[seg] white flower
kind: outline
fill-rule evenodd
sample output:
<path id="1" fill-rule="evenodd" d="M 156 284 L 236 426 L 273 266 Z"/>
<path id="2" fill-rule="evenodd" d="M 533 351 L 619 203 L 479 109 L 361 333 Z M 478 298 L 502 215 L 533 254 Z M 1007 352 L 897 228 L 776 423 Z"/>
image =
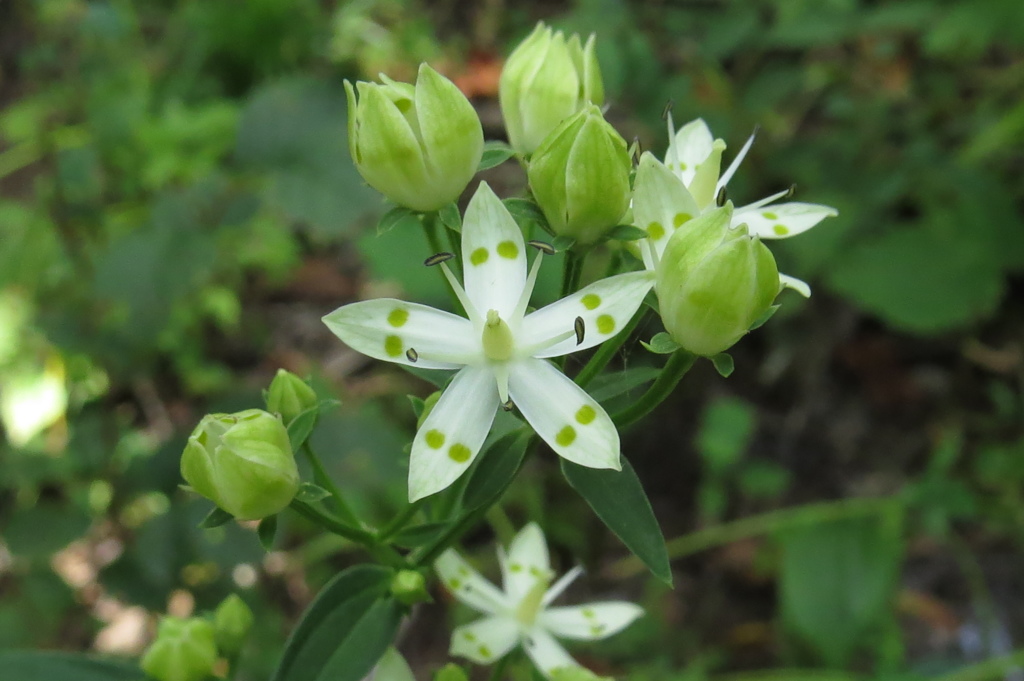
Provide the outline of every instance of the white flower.
<path id="1" fill-rule="evenodd" d="M 449 548 L 434 563 L 440 579 L 458 600 L 485 614 L 484 618 L 458 628 L 453 632 L 450 653 L 483 664 L 493 663 L 521 643 L 534 664 L 550 679 L 554 671 L 579 666 L 554 637 L 578 640 L 599 640 L 621 631 L 643 613 L 643 609 L 633 603 L 618 601 L 602 602 L 570 607 L 549 607 L 552 603 L 582 571 L 576 567 L 552 585 L 548 552 L 542 531 L 532 522 L 521 530 L 510 545 L 507 555 L 499 549 L 499 560 L 503 576 L 503 591 L 486 580 L 455 551 Z"/>
<path id="2" fill-rule="evenodd" d="M 421 305 L 388 298 L 345 305 L 324 317 L 326 325 L 351 348 L 377 359 L 432 369 L 460 369 L 416 433 L 410 454 L 409 495 L 411 502 L 446 488 L 468 468 L 480 450 L 499 406 L 511 400 L 538 434 L 558 455 L 586 467 L 620 469 L 619 436 L 604 408 L 545 359 L 592 347 L 617 334 L 638 308 L 654 281 L 648 272 L 627 273 L 604 279 L 537 311 L 526 313 L 541 257 L 540 253 L 527 275 L 527 256 L 521 231 L 506 208 L 487 185 L 482 183 L 466 209 L 462 238 L 465 290 L 443 263 L 444 272 L 469 316 L 465 318 Z"/>
<path id="3" fill-rule="evenodd" d="M 687 221 L 717 206 L 717 197 L 735 173 L 754 141 L 754 134 L 749 138 L 725 172 L 720 174 L 722 153 L 727 147 L 722 139 L 713 139 L 709 128 L 701 118 L 691 121 L 675 132 L 669 115 L 670 144 L 663 165 L 649 155 L 646 164 L 642 159 L 636 182 L 634 205 L 635 224 L 649 232 L 649 248 L 641 253 L 648 269 L 653 269 L 674 230 Z M 736 207 L 733 212 L 732 227 L 746 224 L 750 235 L 765 239 L 787 238 L 807 231 L 826 218 L 837 215 L 835 208 L 816 204 L 793 202 L 769 205 L 791 193 L 786 190 L 747 205 Z M 806 297 L 810 295 L 810 286 L 798 279 L 780 274 L 780 286 L 793 288 Z"/>

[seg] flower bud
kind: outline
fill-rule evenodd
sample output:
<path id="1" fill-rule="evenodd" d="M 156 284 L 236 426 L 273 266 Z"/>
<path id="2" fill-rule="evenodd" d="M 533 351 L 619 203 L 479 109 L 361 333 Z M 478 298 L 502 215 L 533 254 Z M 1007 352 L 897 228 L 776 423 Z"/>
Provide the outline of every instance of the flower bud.
<path id="1" fill-rule="evenodd" d="M 141 660 L 141 667 L 149 676 L 160 681 L 202 681 L 210 676 L 217 658 L 214 629 L 210 623 L 200 618 L 183 619 L 174 617 L 165 617 L 160 622 L 156 638 L 147 650 Z"/>
<path id="2" fill-rule="evenodd" d="M 304 381 L 294 374 L 284 369 L 279 369 L 269 387 L 266 398 L 267 408 L 270 412 L 280 414 L 285 424 L 290 423 L 298 414 L 317 405 L 318 401 L 315 391 Z"/>
<path id="3" fill-rule="evenodd" d="M 683 348 L 698 355 L 713 356 L 730 348 L 768 310 L 779 291 L 779 274 L 772 254 L 757 237 L 750 237 L 745 224 L 731 229 L 732 204 L 728 202 L 724 207 L 713 209 L 685 224 L 673 233 L 656 269 L 656 288 L 663 322 L 669 334 Z"/>
<path id="4" fill-rule="evenodd" d="M 436 672 L 433 681 L 468 681 L 468 676 L 465 670 L 461 667 L 453 663 L 449 663 Z"/>
<path id="5" fill-rule="evenodd" d="M 582 244 L 592 244 L 618 223 L 628 209 L 631 195 L 629 180 L 631 164 L 625 140 L 606 122 L 596 106 L 589 106 L 565 121 L 546 138 L 529 163 L 528 179 L 535 198 L 556 235 L 570 237 Z"/>
<path id="6" fill-rule="evenodd" d="M 254 621 L 253 613 L 247 604 L 236 594 L 231 594 L 220 603 L 214 614 L 214 625 L 216 642 L 219 648 L 228 653 L 236 653 L 241 649 Z"/>
<path id="7" fill-rule="evenodd" d="M 258 519 L 278 513 L 290 503 L 299 486 L 299 476 L 286 429 L 279 417 L 258 409 L 251 409 L 233 414 L 212 414 L 205 416 L 190 437 L 181 459 L 181 472 L 186 481 L 199 493 L 214 501 L 219 507 L 241 520 Z"/>
<path id="8" fill-rule="evenodd" d="M 476 172 L 483 153 L 482 126 L 474 108 L 454 84 L 425 64 L 421 64 L 415 86 L 393 81 L 382 74 L 383 84 L 357 82 L 355 86 L 347 81 L 349 150 L 357 169 L 368 184 L 399 205 L 422 212 L 437 210 L 458 198 Z"/>
<path id="9" fill-rule="evenodd" d="M 391 581 L 390 590 L 392 595 L 400 602 L 409 606 L 432 600 L 426 588 L 426 583 L 422 574 L 414 570 L 401 570 L 395 574 Z"/>
<path id="10" fill-rule="evenodd" d="M 546 136 L 564 120 L 576 113 L 589 103 L 601 106 L 605 100 L 601 75 L 595 52 L 595 38 L 592 34 L 583 46 L 575 33 L 567 41 L 561 31 L 554 32 L 540 22 L 531 35 L 514 50 L 505 63 L 499 82 L 499 100 L 510 142 L 517 152 L 524 155 L 532 154 L 542 143 Z"/>

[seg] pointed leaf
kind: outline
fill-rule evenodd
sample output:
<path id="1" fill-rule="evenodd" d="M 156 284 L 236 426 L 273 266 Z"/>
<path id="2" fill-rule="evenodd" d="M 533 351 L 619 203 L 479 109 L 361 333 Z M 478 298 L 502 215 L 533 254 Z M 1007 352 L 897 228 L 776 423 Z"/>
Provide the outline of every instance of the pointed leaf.
<path id="1" fill-rule="evenodd" d="M 487 141 L 484 145 L 483 154 L 480 163 L 478 167 L 478 171 L 486 170 L 499 165 L 515 155 L 514 149 L 504 142 L 498 141 Z"/>
<path id="2" fill-rule="evenodd" d="M 461 233 L 462 229 L 462 219 L 457 204 L 453 202 L 445 206 L 438 211 L 438 219 L 449 229 L 457 233 Z"/>
<path id="3" fill-rule="evenodd" d="M 319 405 L 310 408 L 300 413 L 288 424 L 287 428 L 289 439 L 293 452 L 297 452 L 306 441 L 312 432 L 319 417 L 320 410 Z"/>
<path id="4" fill-rule="evenodd" d="M 624 241 L 634 241 L 646 238 L 649 236 L 646 231 L 633 225 L 622 224 L 614 227 L 607 233 L 606 238 Z"/>
<path id="5" fill-rule="evenodd" d="M 0 667 L 3 671 L 3 678 L 12 681 L 29 681 L 36 680 L 57 681 L 146 681 L 147 677 L 135 664 L 112 660 L 105 660 L 87 656 L 61 652 L 17 651 L 0 651 Z"/>
<path id="6" fill-rule="evenodd" d="M 209 529 L 221 526 L 233 520 L 234 516 L 222 509 L 215 506 L 204 518 L 197 527 L 204 529 Z"/>
<path id="7" fill-rule="evenodd" d="M 735 368 L 735 364 L 731 355 L 723 352 L 711 358 L 711 360 L 715 368 L 722 377 L 728 378 L 733 372 Z"/>
<path id="8" fill-rule="evenodd" d="M 278 515 L 275 514 L 262 519 L 257 528 L 257 533 L 260 543 L 267 552 L 272 551 L 276 536 L 278 525 Z"/>
<path id="9" fill-rule="evenodd" d="M 641 345 L 649 351 L 655 354 L 671 354 L 678 350 L 681 346 L 666 332 L 660 332 L 653 337 L 649 343 L 641 341 Z"/>
<path id="10" fill-rule="evenodd" d="M 405 229 L 409 229 L 418 226 L 419 220 L 417 214 L 407 208 L 400 206 L 396 206 L 383 215 L 378 223 L 377 230 L 378 235 L 385 233 L 400 225 Z"/>
<path id="11" fill-rule="evenodd" d="M 478 460 L 468 475 L 468 481 L 462 499 L 463 512 L 467 513 L 483 506 L 488 505 L 499 499 L 516 474 L 525 456 L 527 446 L 531 438 L 530 432 L 516 431 L 506 435 L 494 442 Z"/>
<path id="12" fill-rule="evenodd" d="M 306 503 L 315 503 L 324 499 L 331 495 L 329 491 L 317 485 L 307 482 L 303 482 L 300 486 L 295 498 L 299 501 Z"/>

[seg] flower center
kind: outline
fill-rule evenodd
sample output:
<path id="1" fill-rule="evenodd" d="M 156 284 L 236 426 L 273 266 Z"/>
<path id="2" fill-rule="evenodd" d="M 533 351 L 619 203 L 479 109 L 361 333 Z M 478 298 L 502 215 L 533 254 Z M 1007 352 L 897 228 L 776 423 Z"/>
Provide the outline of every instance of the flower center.
<path id="1" fill-rule="evenodd" d="M 542 608 L 543 599 L 548 587 L 548 580 L 537 577 L 534 585 L 523 597 L 516 608 L 515 615 L 518 622 L 525 627 L 531 627 Z"/>
<path id="2" fill-rule="evenodd" d="M 487 312 L 486 320 L 482 334 L 482 343 L 485 356 L 491 361 L 500 362 L 509 360 L 512 356 L 514 348 L 514 337 L 507 323 L 501 319 L 497 310 L 492 309 Z"/>

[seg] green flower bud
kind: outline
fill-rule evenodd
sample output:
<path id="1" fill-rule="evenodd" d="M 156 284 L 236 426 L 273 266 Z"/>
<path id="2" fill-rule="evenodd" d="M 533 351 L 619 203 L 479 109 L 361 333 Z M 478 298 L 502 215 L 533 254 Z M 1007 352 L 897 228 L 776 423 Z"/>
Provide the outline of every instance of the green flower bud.
<path id="1" fill-rule="evenodd" d="M 530 186 L 555 235 L 570 237 L 582 244 L 592 244 L 619 222 L 628 209 L 631 195 L 629 180 L 631 163 L 625 141 L 604 119 L 596 106 L 589 106 L 565 121 L 546 138 L 529 163 L 528 176 Z"/>
<path id="2" fill-rule="evenodd" d="M 186 481 L 200 494 L 212 500 L 221 508 L 241 520 L 258 519 L 278 513 L 290 503 L 299 486 L 299 476 L 285 426 L 279 417 L 258 409 L 251 409 L 233 414 L 213 414 L 205 416 L 190 437 L 181 459 L 181 472 Z"/>
<path id="3" fill-rule="evenodd" d="M 164 617 L 160 622 L 156 638 L 147 650 L 141 660 L 141 667 L 149 676 L 160 681 L 202 681 L 210 676 L 217 659 L 217 652 L 213 625 L 201 618 L 184 619 L 172 617 Z"/>
<path id="4" fill-rule="evenodd" d="M 543 141 L 561 122 L 579 111 L 589 103 L 601 106 L 604 101 L 604 89 L 595 50 L 595 38 L 592 34 L 582 47 L 579 35 L 573 34 L 567 41 L 561 31 L 554 32 L 540 22 L 531 35 L 514 50 L 504 65 L 499 84 L 500 105 L 511 144 L 519 154 L 529 155 L 539 148 Z"/>
<path id="5" fill-rule="evenodd" d="M 426 582 L 422 574 L 413 570 L 401 570 L 393 576 L 390 587 L 391 593 L 398 601 L 410 606 L 418 603 L 430 601 L 431 598 L 426 588 Z"/>
<path id="6" fill-rule="evenodd" d="M 219 648 L 228 653 L 236 653 L 241 649 L 254 621 L 253 613 L 247 604 L 236 594 L 231 594 L 219 604 L 214 614 L 214 625 L 216 642 Z"/>
<path id="7" fill-rule="evenodd" d="M 724 207 L 713 209 L 688 222 L 674 232 L 656 269 L 656 288 L 663 322 L 668 332 L 680 346 L 698 355 L 712 356 L 724 351 L 737 342 L 769 308 L 779 291 L 779 275 L 773 255 L 756 236 L 750 236 L 745 225 L 730 229 L 732 205 L 728 202 Z"/>
<path id="8" fill-rule="evenodd" d="M 383 84 L 357 82 L 355 86 L 347 81 L 349 148 L 355 165 L 368 184 L 399 205 L 422 212 L 437 210 L 458 198 L 476 172 L 483 153 L 483 130 L 475 109 L 454 84 L 425 64 L 421 64 L 415 86 L 394 81 L 382 75 Z"/>
<path id="9" fill-rule="evenodd" d="M 318 401 L 315 391 L 304 381 L 294 374 L 284 369 L 279 369 L 269 387 L 266 399 L 268 412 L 280 414 L 284 422 L 289 423 L 300 413 L 317 405 Z"/>
<path id="10" fill-rule="evenodd" d="M 461 667 L 453 663 L 449 663 L 436 672 L 433 681 L 468 681 L 468 676 L 465 670 Z"/>

